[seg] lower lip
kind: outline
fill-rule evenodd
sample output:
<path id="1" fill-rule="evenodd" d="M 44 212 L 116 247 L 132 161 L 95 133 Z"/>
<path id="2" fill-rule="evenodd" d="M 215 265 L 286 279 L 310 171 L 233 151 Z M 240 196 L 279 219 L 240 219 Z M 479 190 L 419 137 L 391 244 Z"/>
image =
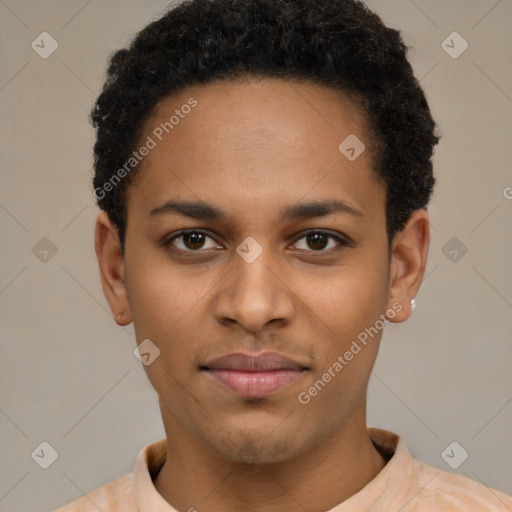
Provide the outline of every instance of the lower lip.
<path id="1" fill-rule="evenodd" d="M 208 373 L 219 382 L 227 387 L 237 394 L 246 397 L 262 397 L 276 392 L 297 381 L 304 372 L 300 370 L 281 370 L 254 372 L 230 370 L 207 370 Z"/>

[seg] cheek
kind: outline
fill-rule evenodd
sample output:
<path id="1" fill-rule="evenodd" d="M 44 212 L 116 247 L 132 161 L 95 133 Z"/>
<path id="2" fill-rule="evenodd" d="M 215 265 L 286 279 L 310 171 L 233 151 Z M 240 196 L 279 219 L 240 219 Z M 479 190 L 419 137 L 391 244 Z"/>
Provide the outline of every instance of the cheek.
<path id="1" fill-rule="evenodd" d="M 318 327 L 317 348 L 317 365 L 304 390 L 301 398 L 320 411 L 329 404 L 335 404 L 332 421 L 339 420 L 346 415 L 365 394 L 369 377 L 377 356 L 384 325 L 379 315 L 384 314 L 387 301 L 387 286 L 386 274 L 380 269 L 371 270 L 365 265 L 365 272 L 359 272 L 354 268 L 346 269 L 346 273 L 340 272 L 337 279 L 326 280 L 326 286 L 321 290 L 317 287 L 311 291 L 307 304 L 314 314 L 311 316 L 314 327 Z"/>
<path id="2" fill-rule="evenodd" d="M 151 265 L 142 264 L 130 275 L 129 288 L 129 297 L 137 343 L 149 338 L 160 350 L 159 356 L 151 364 L 144 367 L 147 377 L 156 391 L 161 395 L 165 395 L 166 400 L 176 404 L 184 399 L 180 390 L 194 369 L 195 355 L 200 338 L 198 315 L 204 314 L 204 303 L 200 301 L 206 288 L 194 286 L 190 281 L 179 276 L 178 271 Z"/>
<path id="3" fill-rule="evenodd" d="M 199 274 L 194 277 L 186 277 L 183 270 L 178 267 L 158 263 L 150 264 L 143 262 L 138 263 L 134 261 L 132 265 L 133 269 L 128 269 L 129 280 L 128 293 L 134 325 L 138 340 L 146 338 L 154 339 L 162 343 L 166 340 L 173 337 L 187 323 L 191 313 L 202 304 L 205 292 L 208 288 L 207 283 L 197 283 L 200 278 Z"/>
<path id="4" fill-rule="evenodd" d="M 319 327 L 332 337 L 336 336 L 338 340 L 347 340 L 373 324 L 386 309 L 388 290 L 387 268 L 385 260 L 369 262 L 360 257 L 360 262 L 356 264 L 337 267 L 321 278 L 305 283 L 302 287 L 302 296 L 305 303 L 312 314 L 313 319 L 318 319 Z"/>

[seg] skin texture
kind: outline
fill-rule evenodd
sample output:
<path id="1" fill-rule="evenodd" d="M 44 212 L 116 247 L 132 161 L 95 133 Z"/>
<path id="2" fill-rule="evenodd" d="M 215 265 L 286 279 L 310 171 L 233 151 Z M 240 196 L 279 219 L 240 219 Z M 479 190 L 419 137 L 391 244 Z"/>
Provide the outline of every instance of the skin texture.
<path id="1" fill-rule="evenodd" d="M 395 236 L 389 253 L 385 221 L 385 190 L 372 171 L 372 146 L 363 114 L 348 96 L 322 86 L 269 79 L 249 79 L 238 83 L 219 82 L 191 87 L 162 101 L 143 127 L 141 142 L 193 96 L 198 106 L 149 152 L 128 191 L 128 218 L 124 259 L 115 229 L 103 211 L 97 217 L 95 242 L 103 288 L 113 314 L 123 326 L 133 321 L 138 344 L 149 337 L 162 353 L 145 370 L 158 395 L 170 455 L 154 483 L 162 496 L 178 510 L 236 511 L 324 511 L 344 501 L 373 479 L 386 463 L 368 438 L 366 427 L 366 393 L 382 330 L 306 405 L 299 402 L 298 394 L 308 390 L 350 347 L 354 339 L 395 305 L 401 308 L 390 321 L 403 322 L 410 316 L 410 300 L 416 295 L 425 270 L 429 240 L 428 214 L 422 209 L 414 212 L 404 230 Z M 258 353 L 274 350 L 308 367 L 296 382 L 267 397 L 248 399 L 232 393 L 199 369 L 213 358 L 233 352 Z M 299 203 L 334 199 L 344 201 L 363 215 L 339 213 L 314 218 L 279 220 L 284 208 Z M 198 220 L 174 214 L 149 215 L 152 210 L 170 200 L 209 202 L 227 213 L 224 220 Z M 338 149 L 339 143 L 354 133 L 368 148 L 352 163 Z M 235 250 L 248 237 L 253 237 L 264 251 L 253 263 L 247 263 Z M 328 238 L 316 244 L 305 236 L 312 228 L 350 239 L 349 246 Z M 209 236 L 198 242 L 184 237 L 162 246 L 182 229 L 201 228 Z"/>

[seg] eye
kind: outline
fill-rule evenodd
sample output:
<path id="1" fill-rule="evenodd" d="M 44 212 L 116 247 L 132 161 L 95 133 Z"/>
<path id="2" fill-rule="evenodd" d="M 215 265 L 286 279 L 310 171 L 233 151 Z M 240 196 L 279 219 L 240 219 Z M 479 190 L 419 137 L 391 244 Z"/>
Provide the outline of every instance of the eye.
<path id="1" fill-rule="evenodd" d="M 202 249 L 204 250 L 217 248 L 218 244 L 208 234 L 203 231 L 197 230 L 189 230 L 187 231 L 182 231 L 164 243 L 167 246 L 171 245 L 180 250 L 190 252 L 197 252 Z M 209 246 L 205 244 L 207 239 L 211 239 L 214 243 Z"/>
<path id="2" fill-rule="evenodd" d="M 300 250 L 311 252 L 321 252 L 328 253 L 338 250 L 342 247 L 352 245 L 347 239 L 322 230 L 313 230 L 306 233 L 296 241 L 294 245 Z M 210 249 L 221 248 L 215 240 L 204 231 L 195 229 L 181 231 L 163 243 L 166 246 L 172 246 L 178 250 L 189 253 L 206 251 Z"/>
<path id="3" fill-rule="evenodd" d="M 331 252 L 331 250 L 336 250 L 344 246 L 350 246 L 349 242 L 341 237 L 335 235 L 321 230 L 317 230 L 313 231 L 310 231 L 304 235 L 295 243 L 296 245 L 303 240 L 302 247 L 298 248 L 310 252 Z"/>

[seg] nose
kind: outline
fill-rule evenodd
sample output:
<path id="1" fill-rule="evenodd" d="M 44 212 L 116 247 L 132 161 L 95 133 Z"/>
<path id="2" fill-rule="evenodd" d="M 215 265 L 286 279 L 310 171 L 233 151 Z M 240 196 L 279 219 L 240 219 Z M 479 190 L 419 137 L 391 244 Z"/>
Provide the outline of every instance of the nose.
<path id="1" fill-rule="evenodd" d="M 282 275 L 267 255 L 271 252 L 266 250 L 254 261 L 250 264 L 236 254 L 234 258 L 234 267 L 221 282 L 214 304 L 214 314 L 218 322 L 224 325 L 238 324 L 248 331 L 255 333 L 261 330 L 272 322 L 276 325 L 287 325 L 292 319 L 296 309 L 293 293 L 285 282 Z"/>

